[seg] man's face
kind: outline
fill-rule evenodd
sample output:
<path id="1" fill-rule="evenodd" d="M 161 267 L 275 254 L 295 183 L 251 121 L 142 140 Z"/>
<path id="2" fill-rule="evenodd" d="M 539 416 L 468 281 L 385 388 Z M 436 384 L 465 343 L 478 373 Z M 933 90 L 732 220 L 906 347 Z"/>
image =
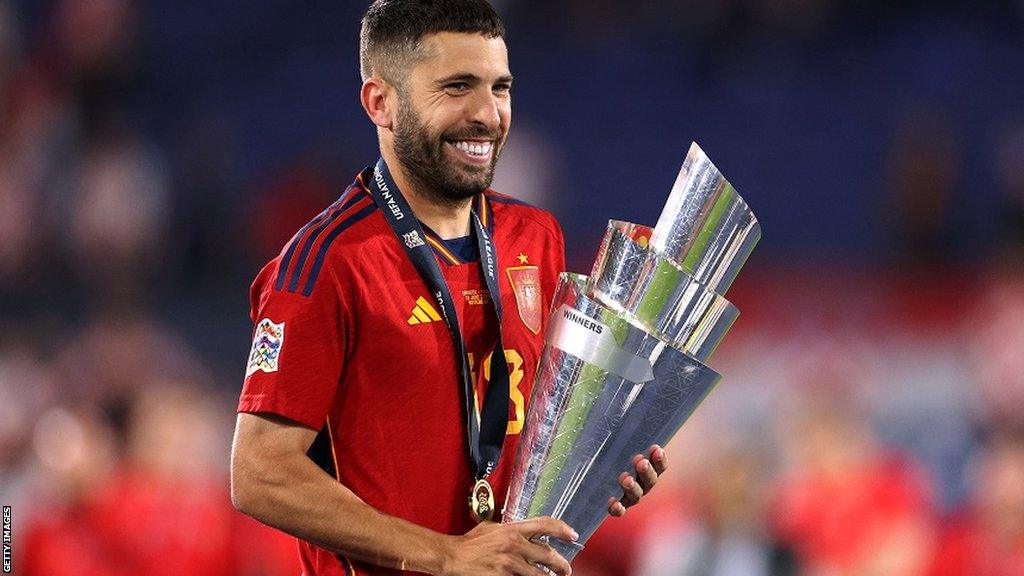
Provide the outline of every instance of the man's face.
<path id="1" fill-rule="evenodd" d="M 487 38 L 479 34 L 439 33 L 424 38 L 421 44 L 425 57 L 412 65 L 400 91 L 397 117 L 394 127 L 394 150 L 408 175 L 439 200 L 453 202 L 469 198 L 487 188 L 493 179 L 495 165 L 506 138 L 511 120 L 510 75 L 505 44 L 501 38 Z"/>

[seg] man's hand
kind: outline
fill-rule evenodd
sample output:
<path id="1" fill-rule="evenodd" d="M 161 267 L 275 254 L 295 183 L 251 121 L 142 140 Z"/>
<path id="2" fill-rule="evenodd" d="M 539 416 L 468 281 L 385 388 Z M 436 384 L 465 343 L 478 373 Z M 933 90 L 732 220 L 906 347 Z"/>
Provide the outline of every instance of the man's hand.
<path id="1" fill-rule="evenodd" d="M 620 475 L 620 484 L 625 492 L 621 500 L 609 499 L 609 515 L 620 517 L 625 514 L 627 508 L 638 503 L 643 495 L 649 493 L 656 483 L 658 478 L 666 470 L 666 457 L 665 452 L 659 445 L 652 445 L 649 450 L 649 457 L 645 458 L 639 454 L 635 455 L 633 459 L 635 471 L 635 477 L 625 472 Z"/>
<path id="2" fill-rule="evenodd" d="M 533 539 L 546 535 L 574 542 L 579 536 L 564 522 L 548 517 L 542 517 L 506 524 L 500 524 L 489 522 L 481 523 L 463 536 L 454 537 L 451 544 L 446 551 L 441 576 L 490 576 L 494 575 L 545 576 L 545 572 L 533 564 L 537 563 L 548 567 L 557 575 L 566 576 L 571 573 L 569 563 L 546 544 L 533 541 Z"/>

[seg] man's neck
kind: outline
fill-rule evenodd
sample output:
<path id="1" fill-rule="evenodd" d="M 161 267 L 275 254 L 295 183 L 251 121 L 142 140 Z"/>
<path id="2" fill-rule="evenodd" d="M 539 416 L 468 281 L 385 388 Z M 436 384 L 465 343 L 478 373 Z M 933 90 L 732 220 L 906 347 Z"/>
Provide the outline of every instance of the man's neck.
<path id="1" fill-rule="evenodd" d="M 385 151 L 383 155 L 393 179 L 418 220 L 434 231 L 443 239 L 461 238 L 470 235 L 472 199 L 457 202 L 441 201 L 428 191 L 422 190 L 420 185 L 415 179 L 408 177 L 401 164 L 394 156 Z"/>

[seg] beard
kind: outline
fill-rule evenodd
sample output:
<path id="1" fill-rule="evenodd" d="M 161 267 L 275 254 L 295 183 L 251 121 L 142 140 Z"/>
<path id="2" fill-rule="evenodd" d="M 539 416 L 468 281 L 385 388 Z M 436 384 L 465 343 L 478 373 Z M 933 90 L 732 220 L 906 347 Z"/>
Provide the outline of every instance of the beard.
<path id="1" fill-rule="evenodd" d="M 394 146 L 396 155 L 408 177 L 414 181 L 423 192 L 435 200 L 450 205 L 467 200 L 482 192 L 491 185 L 500 149 L 503 142 L 500 132 L 491 132 L 481 125 L 459 129 L 452 129 L 439 135 L 432 135 L 412 106 L 404 99 L 400 101 L 394 133 Z M 472 138 L 487 138 L 493 140 L 491 161 L 485 166 L 469 166 L 455 163 L 444 150 L 447 142 Z"/>

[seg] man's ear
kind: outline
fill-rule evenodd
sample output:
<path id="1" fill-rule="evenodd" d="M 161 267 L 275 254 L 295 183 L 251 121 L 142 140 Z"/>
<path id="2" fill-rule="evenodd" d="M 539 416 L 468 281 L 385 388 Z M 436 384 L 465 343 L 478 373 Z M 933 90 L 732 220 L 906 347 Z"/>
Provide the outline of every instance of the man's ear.
<path id="1" fill-rule="evenodd" d="M 371 77 L 363 82 L 360 93 L 360 100 L 363 107 L 372 122 L 380 128 L 392 129 L 396 101 L 394 88 L 381 78 L 377 77 Z"/>

